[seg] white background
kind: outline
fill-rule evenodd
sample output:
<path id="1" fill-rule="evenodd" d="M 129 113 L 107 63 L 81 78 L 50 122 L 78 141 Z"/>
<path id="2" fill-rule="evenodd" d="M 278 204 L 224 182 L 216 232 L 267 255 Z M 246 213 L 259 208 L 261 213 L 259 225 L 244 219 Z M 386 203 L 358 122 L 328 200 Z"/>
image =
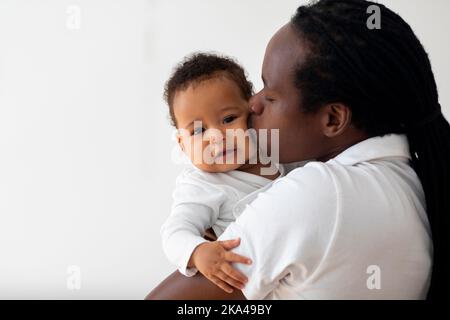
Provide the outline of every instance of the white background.
<path id="1" fill-rule="evenodd" d="M 158 230 L 169 212 L 174 179 L 182 167 L 170 160 L 174 143 L 162 95 L 163 86 L 173 67 L 185 54 L 198 50 L 219 51 L 235 57 L 245 66 L 257 89 L 261 88 L 260 68 L 266 44 L 275 31 L 288 21 L 301 1 L 234 1 L 90 0 L 0 0 L 0 298 L 124 299 L 142 299 L 156 284 L 173 270 L 163 255 Z M 440 91 L 440 100 L 448 119 L 450 115 L 450 49 L 449 24 L 450 0 L 387 0 L 383 2 L 409 22 L 429 52 Z M 79 266 L 81 273 L 81 289 L 68 290 L 68 266 Z M 70 4 L 81 8 L 80 30 L 67 28 Z"/>

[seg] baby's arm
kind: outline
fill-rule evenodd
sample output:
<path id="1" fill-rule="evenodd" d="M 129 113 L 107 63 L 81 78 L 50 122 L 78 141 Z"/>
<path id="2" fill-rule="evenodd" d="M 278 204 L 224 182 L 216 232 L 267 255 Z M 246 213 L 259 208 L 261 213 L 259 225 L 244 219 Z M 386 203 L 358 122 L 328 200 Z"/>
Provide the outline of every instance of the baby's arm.
<path id="1" fill-rule="evenodd" d="M 181 273 L 187 276 L 192 276 L 196 274 L 197 270 L 228 292 L 230 288 L 226 283 L 239 288 L 237 281 L 244 284 L 246 277 L 231 267 L 230 262 L 244 262 L 249 260 L 243 257 L 238 259 L 233 253 L 226 251 L 237 246 L 239 242 L 209 242 L 203 238 L 204 232 L 216 222 L 219 216 L 219 210 L 226 197 L 221 189 L 214 189 L 200 181 L 189 179 L 189 176 L 183 175 L 177 181 L 176 189 L 173 195 L 174 201 L 171 214 L 161 228 L 161 232 L 164 251 L 171 262 L 176 265 Z"/>
<path id="2" fill-rule="evenodd" d="M 180 272 L 186 276 L 192 276 L 196 274 L 197 270 L 194 266 L 188 264 L 194 249 L 199 245 L 208 241 L 203 238 L 204 231 L 210 227 L 214 220 L 214 211 L 210 208 L 204 205 L 192 203 L 175 204 L 170 215 L 162 227 L 161 230 L 163 249 L 170 262 L 177 266 Z"/>

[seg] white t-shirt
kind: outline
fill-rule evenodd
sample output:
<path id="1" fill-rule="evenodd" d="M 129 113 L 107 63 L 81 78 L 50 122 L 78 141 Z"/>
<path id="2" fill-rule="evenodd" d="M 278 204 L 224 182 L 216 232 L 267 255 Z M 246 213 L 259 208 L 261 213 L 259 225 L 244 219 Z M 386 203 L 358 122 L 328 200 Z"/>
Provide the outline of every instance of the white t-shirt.
<path id="1" fill-rule="evenodd" d="M 224 240 L 241 237 L 241 245 L 232 251 L 253 259 L 253 265 L 234 264 L 250 279 L 242 293 L 249 299 L 421 299 L 426 297 L 431 274 L 432 256 L 432 245 L 423 189 L 415 172 L 410 165 L 409 145 L 406 136 L 393 134 L 368 139 L 352 146 L 328 162 L 310 162 L 274 182 L 271 187 L 258 194 L 256 198 L 226 230 L 218 240 Z"/>
<path id="2" fill-rule="evenodd" d="M 194 249 L 200 244 L 206 241 L 203 237 L 205 229 L 212 228 L 218 237 L 231 224 L 245 207 L 240 205 L 241 200 L 252 201 L 260 189 L 268 186 L 275 181 L 260 176 L 236 170 L 224 173 L 211 173 L 205 172 L 191 165 L 177 177 L 173 198 L 172 210 L 168 218 L 161 228 L 161 233 L 164 252 L 170 261 L 179 268 L 180 272 L 188 277 L 196 274 L 196 268 L 187 268 L 187 264 Z M 280 178 L 284 173 L 284 167 L 279 165 Z"/>

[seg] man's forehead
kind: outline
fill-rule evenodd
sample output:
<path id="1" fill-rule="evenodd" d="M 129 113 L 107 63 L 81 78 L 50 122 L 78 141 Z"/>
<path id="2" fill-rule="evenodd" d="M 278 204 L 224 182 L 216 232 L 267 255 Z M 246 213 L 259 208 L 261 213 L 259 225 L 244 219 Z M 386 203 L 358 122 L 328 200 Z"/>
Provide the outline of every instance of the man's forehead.
<path id="1" fill-rule="evenodd" d="M 308 49 L 306 42 L 297 33 L 293 28 L 291 24 L 286 24 L 276 32 L 269 42 L 267 46 L 263 64 L 263 71 L 270 72 L 282 73 L 290 71 L 295 66 L 305 61 Z"/>

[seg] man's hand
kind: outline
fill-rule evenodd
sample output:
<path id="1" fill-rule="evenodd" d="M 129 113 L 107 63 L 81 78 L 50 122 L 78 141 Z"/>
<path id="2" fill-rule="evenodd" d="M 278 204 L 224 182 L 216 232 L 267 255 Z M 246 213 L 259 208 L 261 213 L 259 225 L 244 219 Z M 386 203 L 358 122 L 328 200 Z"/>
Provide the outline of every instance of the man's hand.
<path id="1" fill-rule="evenodd" d="M 250 259 L 232 252 L 230 250 L 240 245 L 240 239 L 232 239 L 234 240 L 206 242 L 198 245 L 192 254 L 188 265 L 191 267 L 195 266 L 204 276 L 226 292 L 231 293 L 233 292 L 232 286 L 238 289 L 242 289 L 248 280 L 246 276 L 231 266 L 231 262 L 248 264 L 252 263 Z"/>

